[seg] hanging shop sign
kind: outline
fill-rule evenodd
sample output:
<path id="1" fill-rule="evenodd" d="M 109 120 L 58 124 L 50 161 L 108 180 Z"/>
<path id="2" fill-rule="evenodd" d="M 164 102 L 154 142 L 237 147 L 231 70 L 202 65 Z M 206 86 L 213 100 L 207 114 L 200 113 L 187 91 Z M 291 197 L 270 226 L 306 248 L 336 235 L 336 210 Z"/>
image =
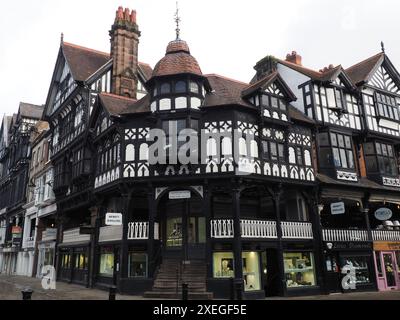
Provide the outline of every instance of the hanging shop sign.
<path id="1" fill-rule="evenodd" d="M 119 226 L 123 225 L 123 217 L 121 213 L 107 213 L 106 216 L 106 225 L 109 226 Z"/>
<path id="2" fill-rule="evenodd" d="M 393 214 L 392 210 L 388 208 L 379 208 L 379 209 L 375 211 L 375 218 L 378 220 L 382 221 L 386 221 L 392 218 Z"/>
<path id="3" fill-rule="evenodd" d="M 187 199 L 191 199 L 191 191 L 173 191 L 169 193 L 169 199 L 172 200 L 178 200 Z"/>
<path id="4" fill-rule="evenodd" d="M 13 228 L 12 226 L 12 231 L 11 231 L 13 239 L 14 238 L 19 238 L 22 234 L 22 228 L 18 226 L 14 226 Z"/>
<path id="5" fill-rule="evenodd" d="M 332 203 L 331 206 L 331 214 L 334 215 L 338 215 L 345 214 L 345 203 L 343 202 L 338 202 L 336 203 Z"/>

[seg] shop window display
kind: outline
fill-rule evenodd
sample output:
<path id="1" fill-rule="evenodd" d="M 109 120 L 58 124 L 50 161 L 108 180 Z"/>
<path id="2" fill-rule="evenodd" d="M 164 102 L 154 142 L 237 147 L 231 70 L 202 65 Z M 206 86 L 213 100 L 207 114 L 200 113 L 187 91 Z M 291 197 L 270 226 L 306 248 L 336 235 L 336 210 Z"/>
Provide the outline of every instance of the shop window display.
<path id="1" fill-rule="evenodd" d="M 214 278 L 232 278 L 235 276 L 234 271 L 234 260 L 233 253 L 231 252 L 226 252 L 224 253 L 214 253 Z"/>
<path id="2" fill-rule="evenodd" d="M 367 258 L 366 256 L 364 257 L 350 256 L 352 257 L 342 257 L 341 260 L 341 267 L 342 271 L 345 266 L 351 267 L 354 267 L 356 272 L 356 283 L 359 284 L 365 284 L 370 283 L 370 275 Z"/>
<path id="3" fill-rule="evenodd" d="M 243 275 L 244 281 L 245 291 L 256 291 L 261 289 L 260 259 L 259 252 L 245 252 L 242 254 L 243 264 Z M 214 278 L 234 278 L 235 275 L 234 270 L 234 258 L 233 253 L 229 252 L 219 253 L 214 253 Z"/>
<path id="4" fill-rule="evenodd" d="M 243 273 L 245 284 L 245 291 L 255 291 L 261 289 L 260 278 L 260 264 L 259 253 L 255 252 L 244 252 L 243 255 Z"/>
<path id="5" fill-rule="evenodd" d="M 305 253 L 297 252 L 295 253 L 284 253 L 284 259 L 285 271 L 287 287 L 290 288 L 312 286 L 316 286 L 315 277 L 315 272 L 314 257 L 312 253 Z"/>
<path id="6" fill-rule="evenodd" d="M 129 277 L 132 278 L 140 278 L 138 277 L 146 278 L 147 276 L 147 272 L 148 258 L 147 254 L 139 253 L 130 253 L 128 262 L 129 264 Z"/>
<path id="7" fill-rule="evenodd" d="M 103 250 L 100 257 L 100 266 L 99 273 L 101 276 L 108 277 L 113 277 L 114 271 L 114 254 L 112 251 L 108 250 Z"/>

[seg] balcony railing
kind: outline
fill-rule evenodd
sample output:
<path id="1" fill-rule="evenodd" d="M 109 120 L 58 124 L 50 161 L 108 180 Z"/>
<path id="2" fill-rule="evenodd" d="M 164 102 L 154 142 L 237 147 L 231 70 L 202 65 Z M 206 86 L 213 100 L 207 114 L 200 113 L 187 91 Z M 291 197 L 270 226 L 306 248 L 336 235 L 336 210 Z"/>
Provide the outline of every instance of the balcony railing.
<path id="1" fill-rule="evenodd" d="M 373 240 L 376 241 L 400 241 L 400 231 L 396 231 L 380 230 L 376 230 L 372 231 Z"/>
<path id="2" fill-rule="evenodd" d="M 277 228 L 277 223 L 274 221 L 250 220 L 241 220 L 241 237 L 245 239 L 278 239 Z M 283 239 L 313 239 L 312 223 L 290 222 L 282 222 Z M 231 219 L 219 219 L 211 221 L 211 234 L 212 238 L 221 239 L 228 239 L 234 237 L 234 221 Z"/>
<path id="3" fill-rule="evenodd" d="M 128 240 L 148 240 L 149 238 L 149 222 L 132 222 L 128 224 Z M 154 238 L 155 240 L 159 240 L 159 224 L 155 222 L 154 231 Z"/>
<path id="4" fill-rule="evenodd" d="M 369 241 L 368 232 L 367 230 L 355 230 L 333 229 L 324 229 L 323 232 L 323 237 L 324 241 L 329 242 L 345 242 L 349 241 L 358 242 L 365 242 Z"/>
<path id="5" fill-rule="evenodd" d="M 298 222 L 282 222 L 282 229 L 283 239 L 313 239 L 313 236 L 312 223 Z"/>

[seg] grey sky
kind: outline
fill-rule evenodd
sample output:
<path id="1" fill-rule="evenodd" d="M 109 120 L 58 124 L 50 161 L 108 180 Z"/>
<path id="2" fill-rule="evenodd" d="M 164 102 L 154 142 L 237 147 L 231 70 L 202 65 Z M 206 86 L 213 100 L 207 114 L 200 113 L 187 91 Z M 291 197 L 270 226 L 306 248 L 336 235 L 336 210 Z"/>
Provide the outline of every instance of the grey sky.
<path id="1" fill-rule="evenodd" d="M 188 42 L 193 55 L 197 58 L 204 73 L 215 73 L 248 82 L 254 74 L 253 67 L 257 61 L 270 54 L 283 58 L 294 49 L 303 56 L 303 64 L 308 67 L 319 69 L 330 64 L 340 64 L 347 67 L 380 51 L 380 40 L 385 42 L 387 52 L 395 66 L 400 66 L 400 46 L 398 42 L 398 16 L 400 4 L 397 0 L 282 0 L 278 1 L 262 0 L 180 0 L 182 38 Z M 153 65 L 164 56 L 167 44 L 175 35 L 173 17 L 175 9 L 175 0 L 63 0 L 15 0 L 2 2 L 0 12 L 0 114 L 17 112 L 19 101 L 44 104 L 58 51 L 61 31 L 65 33 L 65 41 L 104 51 L 109 51 L 109 38 L 108 33 L 118 6 L 123 5 L 137 10 L 139 27 L 142 32 L 139 60 Z"/>

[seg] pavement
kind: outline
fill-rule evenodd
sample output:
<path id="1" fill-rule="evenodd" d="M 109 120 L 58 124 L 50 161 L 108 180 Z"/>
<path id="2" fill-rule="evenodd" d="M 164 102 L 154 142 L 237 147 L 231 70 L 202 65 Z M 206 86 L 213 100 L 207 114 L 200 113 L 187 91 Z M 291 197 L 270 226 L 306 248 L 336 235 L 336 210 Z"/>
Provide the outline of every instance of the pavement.
<path id="1" fill-rule="evenodd" d="M 69 284 L 61 282 L 57 282 L 56 286 L 56 290 L 44 290 L 41 285 L 41 279 L 17 276 L 0 275 L 0 300 L 22 300 L 22 290 L 28 287 L 34 290 L 31 300 L 109 300 L 108 292 L 95 289 L 88 289 L 79 285 Z M 315 296 L 310 296 L 291 298 L 266 298 L 271 301 L 276 300 L 400 300 L 400 291 L 391 291 L 389 292 L 363 292 L 343 294 L 338 294 Z M 139 296 L 133 296 L 117 295 L 115 300 L 149 300 Z"/>

